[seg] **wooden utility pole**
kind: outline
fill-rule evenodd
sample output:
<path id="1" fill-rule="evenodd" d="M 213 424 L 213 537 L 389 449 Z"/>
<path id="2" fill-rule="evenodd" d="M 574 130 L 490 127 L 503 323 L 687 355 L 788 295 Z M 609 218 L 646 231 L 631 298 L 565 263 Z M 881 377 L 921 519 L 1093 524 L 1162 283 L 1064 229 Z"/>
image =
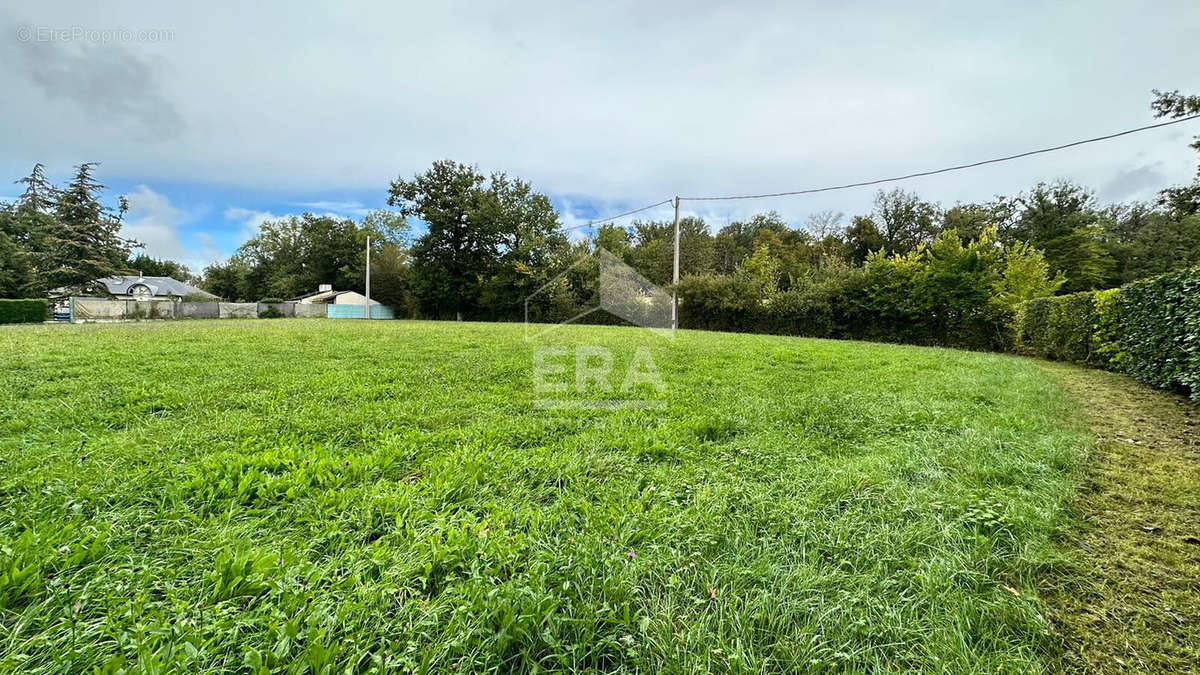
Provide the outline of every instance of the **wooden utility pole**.
<path id="1" fill-rule="evenodd" d="M 366 297 L 365 318 L 370 319 L 371 315 L 370 285 L 371 267 L 370 259 L 371 257 L 371 240 L 368 235 L 366 246 L 366 272 L 365 291 Z"/>
<path id="2" fill-rule="evenodd" d="M 676 286 L 679 282 L 680 250 L 679 204 L 680 200 L 677 195 L 674 199 L 674 245 L 673 268 L 673 286 Z M 672 330 L 678 329 L 678 301 L 677 292 L 673 287 L 672 300 Z"/>

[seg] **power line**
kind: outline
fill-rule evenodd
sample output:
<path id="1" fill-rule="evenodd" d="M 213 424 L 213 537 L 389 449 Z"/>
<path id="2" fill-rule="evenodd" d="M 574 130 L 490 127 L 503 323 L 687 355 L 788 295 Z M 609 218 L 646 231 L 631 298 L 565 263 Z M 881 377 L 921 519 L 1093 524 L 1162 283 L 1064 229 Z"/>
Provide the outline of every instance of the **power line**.
<path id="1" fill-rule="evenodd" d="M 893 182 L 966 169 L 984 165 L 1008 161 L 1033 155 L 1052 152 L 1072 147 L 1105 140 L 1180 123 L 1200 118 L 1200 114 L 1189 116 L 1110 134 L 1064 144 L 976 162 L 893 177 L 833 186 L 774 193 L 728 196 L 690 197 L 680 197 L 680 201 L 709 201 L 755 199 L 817 193 Z"/>
<path id="2" fill-rule="evenodd" d="M 1047 153 L 1172 125 L 1200 118 L 1200 114 L 1188 116 L 1105 135 L 1001 157 L 964 164 L 892 177 L 824 187 L 773 193 L 725 196 L 679 197 L 679 201 L 718 201 L 768 198 L 818 193 L 888 183 L 961 170 Z M 590 228 L 658 207 L 674 203 L 672 198 L 658 202 L 602 219 L 593 220 L 581 225 L 563 228 L 563 232 Z"/>
<path id="3" fill-rule="evenodd" d="M 619 214 L 603 219 L 590 221 L 586 224 L 563 228 L 563 231 L 569 231 L 593 227 L 602 224 L 661 206 L 672 203 L 673 199 L 667 199 L 662 201 Z"/>

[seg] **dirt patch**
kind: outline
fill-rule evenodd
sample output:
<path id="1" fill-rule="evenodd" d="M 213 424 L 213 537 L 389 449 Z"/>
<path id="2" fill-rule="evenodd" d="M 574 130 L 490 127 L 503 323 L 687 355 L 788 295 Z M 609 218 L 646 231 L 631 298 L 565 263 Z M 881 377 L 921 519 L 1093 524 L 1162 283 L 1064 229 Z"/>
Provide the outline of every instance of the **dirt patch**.
<path id="1" fill-rule="evenodd" d="M 1064 668 L 1095 672 L 1192 672 L 1200 669 L 1200 407 L 1184 398 L 1152 389 L 1120 375 L 1063 364 L 1047 363 L 1044 367 L 1057 377 L 1085 410 L 1098 441 L 1085 486 L 1076 508 L 1081 526 L 1066 545 L 1076 548 L 1079 566 L 1047 580 L 1045 591 L 1051 616 L 1067 645 Z"/>

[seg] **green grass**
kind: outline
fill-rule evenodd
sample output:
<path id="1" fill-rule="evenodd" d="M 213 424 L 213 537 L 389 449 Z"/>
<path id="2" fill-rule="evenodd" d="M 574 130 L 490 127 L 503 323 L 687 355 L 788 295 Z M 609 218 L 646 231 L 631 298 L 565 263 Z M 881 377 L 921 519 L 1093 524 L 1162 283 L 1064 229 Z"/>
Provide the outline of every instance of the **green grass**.
<path id="1" fill-rule="evenodd" d="M 252 669 L 454 669 L 464 672 L 558 669 L 616 671 L 932 670 L 990 672 L 1053 668 L 1061 650 L 1037 598 L 1037 579 L 1060 562 L 1053 538 L 1065 526 L 1088 439 L 1059 387 L 1031 361 L 996 355 L 874 344 L 686 331 L 673 342 L 632 327 L 568 327 L 530 344 L 515 325 L 290 320 L 27 327 L 0 329 L 0 668 L 50 671 Z M 533 348 L 547 342 L 606 346 L 615 356 L 614 385 L 639 345 L 649 347 L 667 390 L 637 389 L 663 409 L 537 410 L 531 374 Z M 562 394 L 581 400 L 622 394 Z"/>

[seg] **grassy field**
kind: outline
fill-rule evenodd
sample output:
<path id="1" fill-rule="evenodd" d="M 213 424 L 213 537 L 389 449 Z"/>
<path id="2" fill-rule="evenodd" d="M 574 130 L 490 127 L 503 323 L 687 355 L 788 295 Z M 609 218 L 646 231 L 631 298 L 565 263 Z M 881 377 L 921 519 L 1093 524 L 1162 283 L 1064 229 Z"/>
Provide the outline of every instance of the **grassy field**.
<path id="1" fill-rule="evenodd" d="M 1066 523 L 1089 438 L 1057 383 L 1030 360 L 959 351 L 761 336 L 683 332 L 672 342 L 632 327 L 568 327 L 530 344 L 517 325 L 283 320 L 28 327 L 0 329 L 0 668 L 71 672 L 89 669 L 454 669 L 464 672 L 552 669 L 730 671 L 918 669 L 989 673 L 1054 668 L 1061 650 L 1038 598 L 1037 581 L 1062 561 L 1054 540 Z M 532 377 L 534 347 L 548 343 L 603 346 L 615 356 L 614 386 L 641 345 L 649 348 L 665 389 L 555 394 L 563 400 L 646 398 L 662 408 L 539 410 Z"/>

